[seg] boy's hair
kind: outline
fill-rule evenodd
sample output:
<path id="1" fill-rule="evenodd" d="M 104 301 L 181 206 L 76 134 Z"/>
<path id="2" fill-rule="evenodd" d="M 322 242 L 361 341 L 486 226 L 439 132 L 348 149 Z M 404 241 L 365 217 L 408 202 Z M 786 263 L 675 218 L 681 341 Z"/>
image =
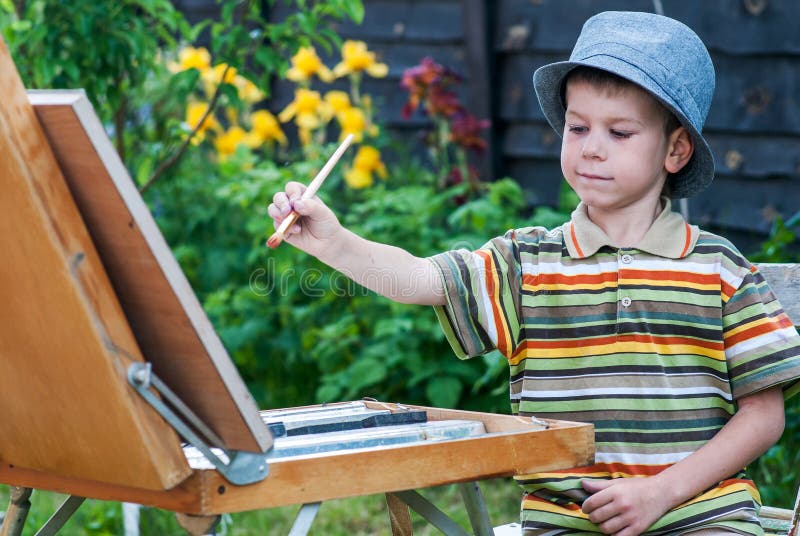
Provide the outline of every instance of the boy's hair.
<path id="1" fill-rule="evenodd" d="M 632 87 L 642 90 L 638 85 L 624 78 L 610 72 L 597 68 L 582 66 L 578 66 L 569 72 L 564 79 L 561 89 L 561 98 L 566 110 L 566 92 L 567 84 L 571 81 L 577 81 L 584 82 L 599 90 L 614 92 Z M 646 92 L 657 104 L 664 121 L 664 131 L 666 136 L 672 134 L 681 124 L 674 113 L 665 106 L 659 101 Z"/>

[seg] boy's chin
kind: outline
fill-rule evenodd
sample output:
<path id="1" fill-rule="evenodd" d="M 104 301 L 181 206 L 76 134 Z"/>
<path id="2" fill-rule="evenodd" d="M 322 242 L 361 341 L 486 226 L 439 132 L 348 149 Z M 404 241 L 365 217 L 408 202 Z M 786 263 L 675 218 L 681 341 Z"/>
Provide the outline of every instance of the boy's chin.
<path id="1" fill-rule="evenodd" d="M 575 191 L 580 200 L 587 206 L 609 208 L 619 201 L 619 196 L 607 191 L 598 191 L 598 189 L 592 188 L 576 188 Z"/>
<path id="2" fill-rule="evenodd" d="M 584 192 L 577 192 L 578 196 L 587 207 L 599 210 L 606 211 L 622 210 L 638 204 L 644 201 L 641 197 L 621 195 L 616 192 L 582 191 Z"/>

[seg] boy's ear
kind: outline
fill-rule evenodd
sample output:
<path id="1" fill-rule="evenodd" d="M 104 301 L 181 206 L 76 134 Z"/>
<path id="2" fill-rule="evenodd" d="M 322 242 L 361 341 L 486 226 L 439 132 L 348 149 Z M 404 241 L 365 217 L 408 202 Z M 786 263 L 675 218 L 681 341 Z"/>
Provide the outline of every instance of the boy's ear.
<path id="1" fill-rule="evenodd" d="M 665 159 L 665 168 L 669 174 L 674 174 L 681 170 L 690 160 L 694 150 L 694 146 L 693 139 L 682 125 L 671 133 L 668 140 L 668 148 L 667 155 Z"/>

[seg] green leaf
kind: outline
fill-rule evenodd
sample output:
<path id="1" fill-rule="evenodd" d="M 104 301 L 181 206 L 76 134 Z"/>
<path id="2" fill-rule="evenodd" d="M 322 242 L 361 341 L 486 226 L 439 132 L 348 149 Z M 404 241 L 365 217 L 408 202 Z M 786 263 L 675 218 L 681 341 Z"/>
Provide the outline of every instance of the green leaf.
<path id="1" fill-rule="evenodd" d="M 221 93 L 228 101 L 229 105 L 237 106 L 241 104 L 241 101 L 238 92 L 237 88 L 233 85 L 228 83 L 220 84 L 219 89 Z"/>
<path id="2" fill-rule="evenodd" d="M 387 375 L 387 370 L 385 364 L 377 359 L 367 358 L 363 358 L 354 362 L 348 370 L 350 379 L 349 386 L 349 394 L 356 395 L 363 389 L 371 386 L 385 379 Z"/>
<path id="3" fill-rule="evenodd" d="M 345 11 L 352 21 L 357 24 L 361 24 L 364 18 L 365 12 L 363 4 L 360 0 L 345 0 L 344 5 Z"/>
<path id="4" fill-rule="evenodd" d="M 451 408 L 455 407 L 461 396 L 463 387 L 461 382 L 457 378 L 446 376 L 438 376 L 428 381 L 425 392 L 427 397 L 435 407 Z"/>
<path id="5" fill-rule="evenodd" d="M 320 403 L 329 402 L 339 401 L 341 396 L 342 390 L 340 386 L 331 384 L 324 384 L 319 386 L 316 392 L 315 397 Z"/>

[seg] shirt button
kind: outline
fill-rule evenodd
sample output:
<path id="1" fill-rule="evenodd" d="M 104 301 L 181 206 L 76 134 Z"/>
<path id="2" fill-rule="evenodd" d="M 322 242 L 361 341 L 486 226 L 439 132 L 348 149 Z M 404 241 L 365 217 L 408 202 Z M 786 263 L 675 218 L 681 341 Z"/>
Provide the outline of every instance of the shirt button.
<path id="1" fill-rule="evenodd" d="M 621 299 L 621 303 L 623 307 L 628 307 L 630 306 L 632 302 L 631 298 L 626 296 Z"/>
<path id="2" fill-rule="evenodd" d="M 632 262 L 633 258 L 632 256 L 628 254 L 625 254 L 621 256 L 621 261 L 626 264 L 630 264 Z"/>

